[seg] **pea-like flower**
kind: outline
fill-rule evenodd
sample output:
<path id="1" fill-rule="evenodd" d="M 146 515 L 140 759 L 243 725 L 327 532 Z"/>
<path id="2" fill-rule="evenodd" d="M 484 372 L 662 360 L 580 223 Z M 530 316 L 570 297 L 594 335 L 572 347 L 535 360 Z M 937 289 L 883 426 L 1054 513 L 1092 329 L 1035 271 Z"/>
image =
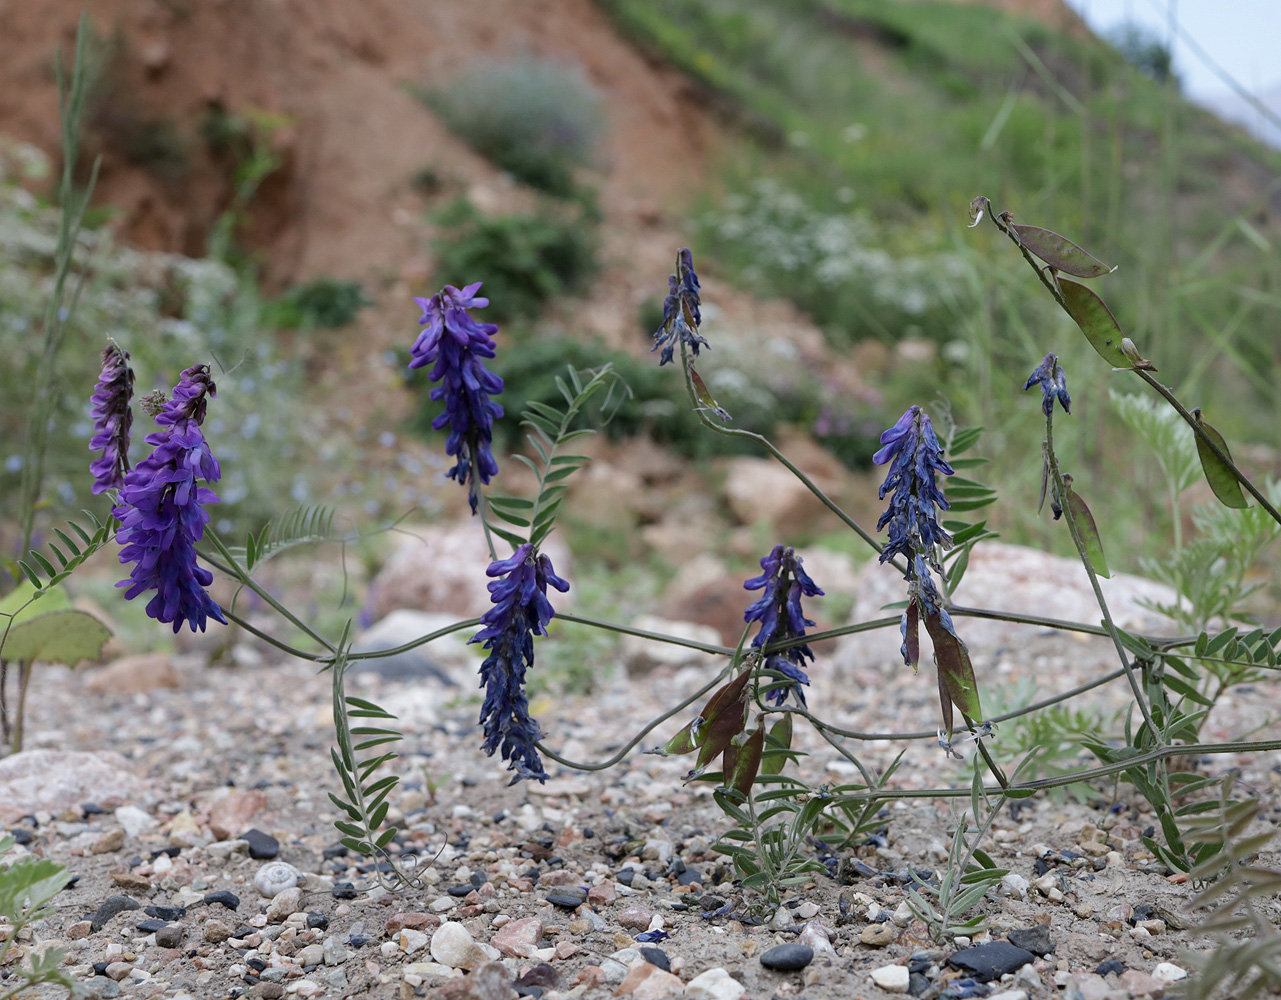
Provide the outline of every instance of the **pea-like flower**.
<path id="1" fill-rule="evenodd" d="M 659 367 L 674 360 L 674 352 L 679 342 L 686 343 L 697 357 L 701 346 L 708 346 L 706 341 L 697 330 L 701 324 L 700 303 L 700 283 L 692 263 L 692 254 L 688 248 L 682 248 L 677 254 L 676 273 L 669 276 L 669 293 L 664 301 L 662 326 L 653 335 L 655 343 L 651 350 L 662 348 Z"/>
<path id="2" fill-rule="evenodd" d="M 534 664 L 533 635 L 543 635 L 555 612 L 546 595 L 548 585 L 563 593 L 569 590 L 568 582 L 556 575 L 550 559 L 526 543 L 517 548 L 510 558 L 491 562 L 486 575 L 497 578 L 488 584 L 493 607 L 480 618 L 484 627 L 469 641 L 483 643 L 489 654 L 481 665 L 481 682 L 486 691 L 480 715 L 485 737 L 482 747 L 491 756 L 497 751 L 516 773 L 513 782 L 525 777 L 545 782 L 547 776 L 535 744 L 542 734 L 536 721 L 531 717 L 524 688 L 526 671 Z"/>
<path id="3" fill-rule="evenodd" d="M 124 596 L 129 600 L 148 590 L 156 591 L 145 612 L 162 623 L 172 623 L 175 634 L 186 620 L 192 630 L 204 631 L 208 618 L 227 624 L 218 605 L 205 590 L 212 582 L 212 573 L 197 564 L 196 547 L 210 518 L 204 506 L 220 501 L 213 491 L 196 483 L 199 478 L 210 484 L 220 479 L 220 467 L 204 439 L 201 427 L 207 409 L 207 397 L 217 394 L 207 364 L 186 368 L 168 403 L 155 421 L 162 428 L 144 439 L 154 450 L 126 475 L 113 515 L 122 522 L 116 540 L 121 544 L 120 563 L 135 563 L 129 578 L 116 585 L 129 588 Z"/>
<path id="4" fill-rule="evenodd" d="M 414 298 L 423 311 L 419 324 L 424 326 L 411 349 L 410 369 L 436 363 L 428 377 L 439 384 L 430 391 L 431 400 L 444 400 L 444 411 L 431 422 L 434 429 L 449 428 L 445 454 L 458 459 L 447 475 L 466 486 L 473 515 L 479 506 L 477 480 L 486 485 L 499 469 L 491 451 L 493 419 L 503 416 L 503 407 L 489 398 L 503 390 L 503 379 L 486 369 L 482 359 L 495 357 L 496 346 L 491 337 L 499 328 L 494 324 L 476 322 L 466 310 L 487 307 L 489 299 L 475 295 L 482 283 L 477 282 L 460 289 L 448 285 L 430 299 Z"/>
<path id="5" fill-rule="evenodd" d="M 762 595 L 745 610 L 744 618 L 746 622 L 757 621 L 762 626 L 751 644 L 756 648 L 764 648 L 768 643 L 804 637 L 806 627 L 816 623 L 804 616 L 801 601 L 802 596 L 820 596 L 824 594 L 803 569 L 802 560 L 791 547 L 776 545 L 768 556 L 759 561 L 764 573 L 745 582 L 744 588 L 748 590 L 763 590 Z M 805 698 L 801 686 L 809 683 L 808 676 L 802 668 L 806 660 L 813 661 L 814 655 L 808 644 L 796 644 L 766 657 L 765 666 L 791 679 L 794 684 L 775 688 L 767 694 L 767 700 L 782 704 L 789 691 L 794 693 L 799 703 L 805 705 Z"/>
<path id="6" fill-rule="evenodd" d="M 878 521 L 877 531 L 889 527 L 889 539 L 880 556 L 880 561 L 885 562 L 901 554 L 911 559 L 914 553 L 922 553 L 929 564 L 938 568 L 934 550 L 936 545 L 948 550 L 952 544 L 951 536 L 938 524 L 937 509 L 947 510 L 950 506 L 936 482 L 936 474 L 952 475 L 955 471 L 943 458 L 942 448 L 927 414 L 918 405 L 912 405 L 893 426 L 880 436 L 882 448 L 875 453 L 873 461 L 877 466 L 893 460 L 878 493 L 880 500 L 892 491 L 890 505 Z"/>
<path id="7" fill-rule="evenodd" d="M 1059 363 L 1056 355 L 1052 352 L 1047 354 L 1028 379 L 1023 388 L 1025 392 L 1034 385 L 1040 385 L 1043 393 L 1043 409 L 1048 418 L 1052 413 L 1055 399 L 1057 399 L 1065 412 L 1070 413 L 1071 399 L 1066 386 L 1066 373 Z"/>
<path id="8" fill-rule="evenodd" d="M 90 450 L 102 452 L 89 466 L 96 480 L 91 488 L 94 495 L 122 487 L 130 465 L 128 457 L 132 419 L 131 403 L 134 383 L 134 374 L 128 363 L 130 355 L 112 339 L 102 351 L 100 376 L 91 399 L 94 434 L 89 445 Z"/>

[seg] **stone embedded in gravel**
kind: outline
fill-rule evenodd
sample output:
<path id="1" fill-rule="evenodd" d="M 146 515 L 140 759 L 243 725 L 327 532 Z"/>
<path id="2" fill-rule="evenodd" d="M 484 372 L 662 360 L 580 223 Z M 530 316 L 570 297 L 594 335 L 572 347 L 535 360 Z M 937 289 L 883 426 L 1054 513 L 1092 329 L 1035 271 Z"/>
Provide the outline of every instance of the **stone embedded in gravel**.
<path id="1" fill-rule="evenodd" d="M 1115 992 L 1110 984 L 1104 978 L 1093 973 L 1076 973 L 1069 978 L 1064 993 L 1065 1000 L 1107 1000 Z"/>
<path id="2" fill-rule="evenodd" d="M 105 970 L 105 975 L 114 981 L 118 982 L 126 978 L 133 971 L 134 967 L 130 964 L 126 962 L 113 962 L 108 964 Z"/>
<path id="3" fill-rule="evenodd" d="M 658 1000 L 671 996 L 680 996 L 684 986 L 680 978 L 642 960 L 634 963 L 615 991 L 616 996 L 630 996 L 637 1000 Z"/>
<path id="4" fill-rule="evenodd" d="M 146 933 L 152 933 L 157 931 L 167 925 L 168 921 L 163 920 L 156 918 L 148 918 L 135 925 L 137 930 Z"/>
<path id="5" fill-rule="evenodd" d="M 232 928 L 225 923 L 215 919 L 211 919 L 205 923 L 203 931 L 203 936 L 205 940 L 211 943 L 220 943 L 226 940 L 232 936 Z"/>
<path id="6" fill-rule="evenodd" d="M 795 943 L 811 947 L 817 956 L 824 955 L 835 958 L 836 954 L 827 931 L 821 924 L 811 921 L 806 923 L 797 938 Z"/>
<path id="7" fill-rule="evenodd" d="M 1110 959 L 1099 964 L 1094 971 L 1098 976 L 1105 976 L 1112 973 L 1119 975 L 1125 971 L 1124 963 L 1115 959 Z"/>
<path id="8" fill-rule="evenodd" d="M 223 841 L 237 837 L 247 826 L 253 816 L 267 806 L 268 802 L 266 795 L 262 791 L 234 789 L 213 805 L 209 812 L 208 827 L 218 840 Z"/>
<path id="9" fill-rule="evenodd" d="M 356 899 L 359 894 L 352 882 L 343 881 L 341 882 L 336 882 L 332 888 L 331 893 L 335 899 L 344 900 L 349 900 Z"/>
<path id="10" fill-rule="evenodd" d="M 698 975 L 685 986 L 685 1000 L 740 1000 L 745 988 L 723 968 L 713 968 Z"/>
<path id="11" fill-rule="evenodd" d="M 148 891 L 151 887 L 150 881 L 144 877 L 122 868 L 112 870 L 109 874 L 113 885 L 128 889 L 143 891 Z"/>
<path id="12" fill-rule="evenodd" d="M 401 930 L 396 936 L 395 942 L 404 953 L 412 955 L 426 948 L 432 936 L 424 932 L 406 928 Z"/>
<path id="13" fill-rule="evenodd" d="M 394 938 L 402 929 L 407 928 L 418 930 L 425 930 L 435 928 L 441 924 L 441 917 L 423 912 L 402 912 L 394 915 L 388 919 L 385 925 L 385 931 L 388 937 Z"/>
<path id="14" fill-rule="evenodd" d="M 647 907 L 640 905 L 630 905 L 622 910 L 618 915 L 617 920 L 622 927 L 634 930 L 643 931 L 647 930 L 653 918 L 653 911 Z"/>
<path id="15" fill-rule="evenodd" d="M 778 971 L 795 971 L 805 968 L 813 959 L 815 951 L 809 946 L 792 943 L 788 943 L 775 946 L 762 953 L 760 957 L 760 963 L 766 968 Z"/>
<path id="16" fill-rule="evenodd" d="M 608 905 L 614 902 L 617 896 L 616 884 L 611 881 L 605 881 L 589 889 L 586 900 L 593 905 Z"/>
<path id="17" fill-rule="evenodd" d="M 306 925 L 308 929 L 315 929 L 324 930 L 328 929 L 329 923 L 329 917 L 323 913 L 317 912 L 308 912 L 306 920 Z"/>
<path id="18" fill-rule="evenodd" d="M 576 909 L 584 903 L 586 895 L 580 891 L 563 890 L 551 893 L 545 897 L 546 901 L 558 907 L 570 910 Z"/>
<path id="19" fill-rule="evenodd" d="M 529 958 L 540 945 L 544 934 L 544 926 L 541 920 L 530 917 L 511 921 L 498 930 L 490 941 L 491 945 L 505 955 L 515 958 Z"/>
<path id="20" fill-rule="evenodd" d="M 181 943 L 186 930 L 181 924 L 169 923 L 156 931 L 156 944 L 163 948 L 177 948 Z"/>
<path id="21" fill-rule="evenodd" d="M 431 990 L 432 1000 L 509 1000 L 512 994 L 510 974 L 500 962 L 488 962 L 481 965 L 468 975 L 450 980 L 444 984 Z M 413 966 L 405 966 L 406 973 Z"/>
<path id="22" fill-rule="evenodd" d="M 639 949 L 642 956 L 646 961 L 660 969 L 667 972 L 671 972 L 670 960 L 666 953 L 660 948 L 650 947 L 643 947 Z"/>
<path id="23" fill-rule="evenodd" d="M 697 883 L 702 884 L 704 877 L 698 868 L 692 867 L 688 867 L 678 875 L 677 879 L 678 885 L 687 886 Z"/>
<path id="24" fill-rule="evenodd" d="M 272 861 L 260 867 L 253 880 L 254 887 L 264 898 L 273 899 L 283 891 L 297 886 L 302 873 L 292 865 L 279 861 Z"/>
<path id="25" fill-rule="evenodd" d="M 271 898 L 271 902 L 266 912 L 267 920 L 269 924 L 283 923 L 291 914 L 300 910 L 302 903 L 302 890 L 295 886 L 280 891 Z"/>
<path id="26" fill-rule="evenodd" d="M 1171 983 L 1179 981 L 1187 977 L 1187 971 L 1171 963 L 1165 962 L 1160 962 L 1153 970 L 1151 974 L 1156 979 L 1165 983 Z"/>
<path id="27" fill-rule="evenodd" d="M 207 904 L 220 904 L 233 911 L 237 909 L 240 904 L 240 900 L 238 896 L 231 892 L 226 890 L 218 890 L 207 894 L 202 897 L 202 901 Z"/>
<path id="28" fill-rule="evenodd" d="M 323 961 L 323 947 L 318 944 L 310 944 L 301 948 L 292 956 L 294 963 L 304 968 L 319 966 Z"/>
<path id="29" fill-rule="evenodd" d="M 875 984 L 888 992 L 897 993 L 907 993 L 910 977 L 910 973 L 906 966 L 898 965 L 887 965 L 871 971 L 870 976 Z"/>
<path id="30" fill-rule="evenodd" d="M 1121 974 L 1119 978 L 1119 985 L 1126 990 L 1131 998 L 1159 998 L 1164 996 L 1167 984 L 1146 973 L 1139 970 L 1130 970 Z"/>
<path id="31" fill-rule="evenodd" d="M 884 947 L 892 943 L 897 935 L 897 929 L 893 924 L 870 924 L 864 927 L 860 935 L 860 940 L 863 944 L 873 947 Z"/>
<path id="32" fill-rule="evenodd" d="M 1007 934 L 1008 941 L 1017 947 L 1030 952 L 1039 957 L 1044 957 L 1054 952 L 1055 946 L 1050 936 L 1048 925 L 1037 925 L 1029 928 L 1011 930 Z"/>
<path id="33" fill-rule="evenodd" d="M 1024 990 L 1018 989 L 1004 991 L 996 994 L 990 994 L 986 1000 L 1028 1000 L 1028 993 Z"/>
<path id="34" fill-rule="evenodd" d="M 117 828 L 106 832 L 97 838 L 90 848 L 91 854 L 98 854 L 113 853 L 120 850 L 124 845 L 126 833 L 123 829 Z"/>
<path id="35" fill-rule="evenodd" d="M 470 933 L 460 922 L 448 921 L 435 930 L 430 939 L 430 954 L 435 961 L 451 968 L 469 968 L 483 961 L 483 957 Z"/>
<path id="36" fill-rule="evenodd" d="M 186 908 L 181 906 L 166 906 L 152 905 L 146 907 L 144 911 L 147 915 L 167 921 L 175 921 L 184 918 L 187 913 Z"/>
<path id="37" fill-rule="evenodd" d="M 547 989 L 559 987 L 560 977 L 553 966 L 544 961 L 530 968 L 522 975 L 518 977 L 512 985 L 519 991 L 523 988 L 532 987 Z"/>
<path id="38" fill-rule="evenodd" d="M 340 939 L 332 935 L 326 937 L 323 942 L 323 954 L 325 966 L 339 966 L 350 958 L 350 953 L 342 943 Z"/>
<path id="39" fill-rule="evenodd" d="M 134 805 L 124 805 L 114 811 L 115 818 L 121 826 L 128 837 L 135 837 L 157 826 L 157 821 L 146 811 Z"/>
<path id="40" fill-rule="evenodd" d="M 127 896 L 119 895 L 113 895 L 107 897 L 91 917 L 92 932 L 97 933 L 116 914 L 124 911 L 141 909 L 141 905 L 135 900 Z"/>
<path id="41" fill-rule="evenodd" d="M 274 858 L 278 855 L 280 846 L 277 839 L 256 828 L 251 828 L 238 838 L 247 842 L 249 855 L 252 859 L 265 860 Z"/>
<path id="42" fill-rule="evenodd" d="M 948 964 L 969 973 L 975 978 L 985 982 L 1016 971 L 1024 965 L 1034 961 L 1035 957 L 1031 952 L 1003 941 L 995 941 L 954 952 L 947 960 Z"/>

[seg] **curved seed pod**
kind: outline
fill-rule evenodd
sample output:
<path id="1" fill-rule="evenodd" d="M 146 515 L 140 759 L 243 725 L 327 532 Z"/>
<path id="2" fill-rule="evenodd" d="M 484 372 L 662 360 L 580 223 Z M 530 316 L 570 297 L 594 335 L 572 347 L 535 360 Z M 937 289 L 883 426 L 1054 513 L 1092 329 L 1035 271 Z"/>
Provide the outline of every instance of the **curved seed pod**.
<path id="1" fill-rule="evenodd" d="M 1115 266 L 1108 266 L 1071 241 L 1056 232 L 1033 226 L 1011 225 L 1011 229 L 1017 234 L 1022 245 L 1046 263 L 1065 273 L 1085 278 L 1096 277 L 1115 271 Z"/>
<path id="2" fill-rule="evenodd" d="M 1071 489 L 1070 476 L 1063 476 L 1063 484 L 1066 503 L 1081 536 L 1087 558 L 1096 574 L 1104 578 L 1110 578 L 1110 572 L 1104 554 L 1100 535 L 1092 515 L 1084 500 Z"/>
<path id="3" fill-rule="evenodd" d="M 1134 367 L 1120 345 L 1124 335 L 1111 311 L 1094 292 L 1079 283 L 1060 278 L 1058 282 L 1069 313 L 1095 350 L 1114 368 L 1128 369 Z"/>
<path id="4" fill-rule="evenodd" d="M 745 796 L 749 794 L 750 790 L 761 767 L 764 744 L 764 730 L 759 726 L 740 740 L 735 740 L 725 749 L 722 760 L 722 768 L 725 786 L 734 789 Z"/>
<path id="5" fill-rule="evenodd" d="M 934 645 L 940 695 L 943 726 L 950 738 L 953 727 L 953 704 L 970 718 L 979 719 L 983 717 L 976 680 L 968 650 L 964 643 L 944 625 L 940 616 L 936 614 L 925 614 L 926 627 Z"/>
<path id="6" fill-rule="evenodd" d="M 1196 435 L 1196 444 L 1199 458 L 1208 483 L 1217 498 L 1226 506 L 1233 508 L 1247 508 L 1249 504 L 1232 469 L 1215 454 L 1201 437 Z M 1201 429 L 1230 457 L 1230 452 L 1224 439 L 1218 431 L 1203 420 L 1200 408 L 1195 408 L 1192 413 Z"/>

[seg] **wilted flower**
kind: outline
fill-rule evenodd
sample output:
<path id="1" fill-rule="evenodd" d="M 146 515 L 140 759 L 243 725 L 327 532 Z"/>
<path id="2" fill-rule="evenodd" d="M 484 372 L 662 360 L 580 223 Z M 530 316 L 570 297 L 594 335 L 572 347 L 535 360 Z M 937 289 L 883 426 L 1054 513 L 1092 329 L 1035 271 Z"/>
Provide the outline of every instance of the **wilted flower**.
<path id="1" fill-rule="evenodd" d="M 654 334 L 655 343 L 651 351 L 662 347 L 660 366 L 672 361 L 678 341 L 688 345 L 697 357 L 700 345 L 707 346 L 707 341 L 697 332 L 701 323 L 700 304 L 700 283 L 692 264 L 692 255 L 688 248 L 682 248 L 678 253 L 676 262 L 677 272 L 669 276 L 669 293 L 664 301 L 662 326 Z"/>
<path id="2" fill-rule="evenodd" d="M 919 406 L 913 405 L 879 439 L 883 447 L 874 454 L 873 462 L 878 465 L 894 459 L 878 494 L 880 500 L 893 491 L 889 507 L 878 520 L 877 531 L 889 526 L 889 539 L 882 551 L 880 561 L 885 562 L 900 554 L 911 558 L 916 552 L 925 555 L 927 562 L 938 569 L 933 547 L 951 548 L 952 538 L 938 523 L 936 508 L 949 509 L 949 504 L 936 484 L 936 474 L 952 475 L 955 471 L 943 458 L 942 448 L 929 418 Z"/>
<path id="3" fill-rule="evenodd" d="M 526 670 L 534 664 L 533 635 L 546 635 L 545 627 L 555 613 L 545 594 L 549 585 L 564 593 L 570 585 L 556 574 L 547 555 L 536 555 L 532 544 L 521 545 L 510 558 L 492 562 L 486 572 L 489 577 L 503 577 L 488 584 L 494 606 L 480 618 L 484 627 L 469 641 L 482 642 L 489 652 L 481 667 L 481 681 L 486 690 L 480 716 L 485 735 L 482 747 L 489 756 L 497 750 L 519 778 L 546 780 L 547 776 L 534 743 L 542 736 L 536 721 L 531 718 L 524 688 Z"/>
<path id="4" fill-rule="evenodd" d="M 101 356 L 101 373 L 91 400 L 94 431 L 89 448 L 102 454 L 91 463 L 90 469 L 96 479 L 91 489 L 94 494 L 120 488 L 130 467 L 128 457 L 132 419 L 131 402 L 135 375 L 127 363 L 131 355 L 110 339 Z"/>
<path id="5" fill-rule="evenodd" d="M 503 380 L 485 368 L 482 358 L 494 358 L 496 325 L 476 322 L 466 310 L 488 306 L 489 299 L 475 295 L 482 283 L 476 282 L 460 290 L 450 285 L 429 299 L 415 298 L 423 313 L 419 321 L 424 327 L 412 347 L 411 370 L 436 362 L 428 377 L 439 384 L 430 391 L 431 400 L 444 400 L 445 410 L 432 421 L 433 429 L 449 428 L 445 454 L 458 457 L 456 464 L 446 475 L 468 486 L 471 509 L 475 514 L 478 503 L 477 476 L 484 485 L 499 471 L 491 450 L 493 419 L 503 415 L 503 407 L 489 398 L 503 390 Z"/>
<path id="6" fill-rule="evenodd" d="M 207 617 L 226 624 L 220 609 L 204 588 L 212 584 L 212 574 L 197 565 L 195 548 L 209 519 L 204 505 L 219 502 L 212 490 L 196 485 L 199 478 L 210 484 L 220 479 L 220 467 L 205 441 L 200 426 L 205 416 L 208 396 L 217 394 L 206 364 L 185 369 L 169 403 L 155 419 L 162 429 L 144 438 L 155 450 L 126 475 L 113 515 L 122 523 L 116 537 L 121 546 L 120 562 L 135 564 L 129 579 L 116 585 L 129 588 L 125 595 L 128 600 L 149 589 L 158 591 L 146 607 L 147 615 L 172 626 L 176 634 L 185 620 L 193 630 L 205 630 Z"/>
<path id="7" fill-rule="evenodd" d="M 801 560 L 791 547 L 776 545 L 769 555 L 759 562 L 765 573 L 744 583 L 744 588 L 750 590 L 764 589 L 762 596 L 745 610 L 744 620 L 760 622 L 761 628 L 753 640 L 752 647 L 761 648 L 772 642 L 804 637 L 806 626 L 813 626 L 815 622 L 804 617 L 801 596 L 819 596 L 825 594 L 804 571 Z M 814 655 L 808 644 L 798 644 L 766 657 L 765 666 L 795 681 L 790 687 L 778 687 L 767 693 L 767 700 L 781 704 L 790 689 L 802 705 L 806 702 L 800 686 L 810 683 L 802 667 L 806 659 L 814 661 Z"/>
<path id="8" fill-rule="evenodd" d="M 1051 352 L 1046 355 L 1040 364 L 1033 372 L 1023 387 L 1025 391 L 1039 383 L 1043 393 L 1043 410 L 1048 417 L 1052 414 L 1054 402 L 1057 398 L 1065 412 L 1070 413 L 1071 399 L 1066 386 L 1066 375 L 1064 370 L 1058 363 L 1057 356 Z"/>

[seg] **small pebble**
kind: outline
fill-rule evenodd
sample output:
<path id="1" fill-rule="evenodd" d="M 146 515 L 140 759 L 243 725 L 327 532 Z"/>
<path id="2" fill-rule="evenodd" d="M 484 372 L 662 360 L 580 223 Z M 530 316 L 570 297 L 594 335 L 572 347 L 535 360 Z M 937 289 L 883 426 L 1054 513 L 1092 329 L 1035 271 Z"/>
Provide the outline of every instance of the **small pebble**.
<path id="1" fill-rule="evenodd" d="M 550 893 L 546 897 L 546 901 L 558 907 L 569 910 L 575 910 L 584 903 L 586 896 L 582 892 L 564 890 Z"/>
<path id="2" fill-rule="evenodd" d="M 240 904 L 240 900 L 238 896 L 231 892 L 226 890 L 221 890 L 207 893 L 201 900 L 207 904 L 220 904 L 233 911 L 237 909 Z"/>
<path id="3" fill-rule="evenodd" d="M 888 992 L 897 993 L 906 993 L 908 989 L 910 974 L 906 966 L 898 965 L 888 965 L 873 970 L 870 974 L 873 981 L 876 985 Z"/>
<path id="4" fill-rule="evenodd" d="M 1187 971 L 1176 965 L 1166 962 L 1160 962 L 1152 971 L 1152 977 L 1164 983 L 1172 983 L 1185 979 L 1188 975 Z"/>
<path id="5" fill-rule="evenodd" d="M 804 945 L 789 943 L 779 945 L 769 949 L 762 953 L 760 957 L 760 963 L 766 968 L 778 971 L 796 971 L 804 968 L 813 960 L 814 952 L 811 947 Z"/>
<path id="6" fill-rule="evenodd" d="M 892 943 L 897 935 L 897 929 L 891 924 L 868 924 L 861 932 L 860 939 L 862 943 L 871 947 L 884 947 Z"/>

